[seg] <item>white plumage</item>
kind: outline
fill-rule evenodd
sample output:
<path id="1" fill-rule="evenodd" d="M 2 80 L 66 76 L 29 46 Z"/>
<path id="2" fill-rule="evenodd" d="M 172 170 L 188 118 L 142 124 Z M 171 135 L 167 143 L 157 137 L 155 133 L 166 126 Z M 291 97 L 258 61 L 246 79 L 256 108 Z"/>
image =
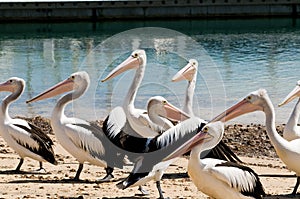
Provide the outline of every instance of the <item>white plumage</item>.
<path id="1" fill-rule="evenodd" d="M 102 180 L 108 180 L 112 177 L 113 166 L 108 164 L 107 160 L 111 157 L 107 157 L 111 151 L 112 155 L 114 151 L 110 150 L 106 151 L 103 140 L 105 138 L 102 129 L 96 125 L 77 118 L 69 118 L 64 113 L 65 106 L 72 101 L 84 94 L 88 87 L 90 82 L 88 74 L 83 71 L 74 73 L 68 78 L 28 101 L 29 102 L 37 101 L 58 95 L 62 93 L 69 92 L 69 93 L 60 98 L 53 110 L 51 118 L 51 124 L 56 137 L 58 141 L 66 151 L 68 151 L 72 156 L 76 158 L 79 163 L 79 167 L 73 180 L 79 180 L 79 176 L 82 170 L 84 162 L 89 162 L 92 164 L 106 168 L 107 176 Z"/>
<path id="2" fill-rule="evenodd" d="M 292 112 L 286 125 L 285 126 L 283 133 L 283 137 L 287 140 L 289 141 L 300 138 L 300 127 L 298 126 L 298 122 L 300 115 L 300 79 L 297 83 L 296 87 L 293 89 L 279 105 L 279 106 L 283 106 L 283 105 L 288 103 L 294 99 L 298 97 L 299 98 Z"/>
<path id="3" fill-rule="evenodd" d="M 295 195 L 297 191 L 300 181 L 300 166 L 299 168 L 300 160 L 300 139 L 296 139 L 289 141 L 285 139 L 277 133 L 275 125 L 275 113 L 273 105 L 265 89 L 261 89 L 251 93 L 245 98 L 235 105 L 225 111 L 215 118 L 214 117 L 213 121 L 227 121 L 231 119 L 239 116 L 243 114 L 255 111 L 264 111 L 266 119 L 265 123 L 266 125 L 266 130 L 271 142 L 274 147 L 277 154 L 282 161 L 286 164 L 288 168 L 296 173 L 297 177 L 297 181 L 292 194 Z"/>
<path id="4" fill-rule="evenodd" d="M 0 91 L 7 91 L 13 93 L 3 99 L 0 113 L 0 133 L 3 138 L 11 148 L 15 150 L 19 155 L 21 159 L 19 164 L 16 169 L 16 171 L 19 171 L 25 157 L 29 157 L 36 160 L 40 161 L 40 171 L 42 168 L 42 162 L 47 161 L 53 164 L 57 164 L 52 147 L 53 143 L 51 139 L 38 128 L 24 120 L 20 119 L 14 119 L 9 116 L 8 112 L 9 104 L 18 99 L 23 92 L 25 88 L 25 82 L 22 78 L 13 77 L 5 82 L 0 84 Z"/>

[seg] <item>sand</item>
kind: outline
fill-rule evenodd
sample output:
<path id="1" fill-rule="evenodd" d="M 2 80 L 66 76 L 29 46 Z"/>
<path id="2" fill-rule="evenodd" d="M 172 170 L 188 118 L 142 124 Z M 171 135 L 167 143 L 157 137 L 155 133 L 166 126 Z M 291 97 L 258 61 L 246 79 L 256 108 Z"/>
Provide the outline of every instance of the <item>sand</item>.
<path id="1" fill-rule="evenodd" d="M 136 186 L 125 190 L 121 190 L 116 187 L 116 183 L 123 178 L 127 176 L 132 167 L 131 165 L 126 166 L 123 170 L 117 168 L 114 172 L 115 177 L 111 182 L 105 183 L 97 183 L 96 180 L 105 176 L 105 172 L 103 168 L 92 165 L 88 163 L 84 164 L 84 168 L 80 176 L 82 180 L 78 182 L 67 181 L 75 175 L 78 165 L 77 161 L 66 152 L 56 141 L 54 135 L 49 136 L 54 140 L 55 144 L 54 148 L 59 164 L 55 166 L 48 163 L 44 163 L 45 172 L 39 173 L 35 171 L 39 168 L 38 162 L 29 158 L 25 159 L 24 163 L 21 169 L 24 172 L 17 174 L 11 171 L 15 169 L 19 161 L 18 155 L 6 145 L 2 138 L 0 138 L 0 157 L 1 161 L 0 170 L 0 198 L 124 198 L 156 198 L 159 196 L 156 188 L 155 182 L 150 182 L 144 186 L 150 193 L 148 196 L 140 196 Z M 229 144 L 244 162 L 258 173 L 267 194 L 267 198 L 273 199 L 278 198 L 291 198 L 287 194 L 291 193 L 295 184 L 296 180 L 294 173 L 289 171 L 286 167 L 274 153 L 273 149 L 267 149 L 271 152 L 264 155 L 257 153 L 253 154 L 251 150 L 247 153 L 241 149 L 241 152 L 235 144 L 231 145 Z M 176 198 L 209 198 L 197 189 L 187 175 L 187 167 L 188 157 L 182 157 L 168 168 L 161 182 L 165 197 Z M 233 139 L 234 135 L 233 131 L 229 131 L 228 129 L 244 128 L 248 133 L 252 126 L 233 125 L 227 128 L 227 139 Z M 260 145 L 263 147 L 266 145 L 263 141 Z M 238 142 L 230 140 L 233 143 Z M 246 145 L 242 143 L 238 145 Z M 263 139 L 268 140 L 268 138 Z"/>

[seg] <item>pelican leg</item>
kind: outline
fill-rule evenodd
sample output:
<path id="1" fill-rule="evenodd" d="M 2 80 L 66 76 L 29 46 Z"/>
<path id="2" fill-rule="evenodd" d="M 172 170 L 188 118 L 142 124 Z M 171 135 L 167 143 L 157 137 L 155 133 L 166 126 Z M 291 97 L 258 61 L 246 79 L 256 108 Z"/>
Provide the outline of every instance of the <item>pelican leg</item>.
<path id="1" fill-rule="evenodd" d="M 24 161 L 24 160 L 25 159 L 21 158 L 19 163 L 16 169 L 14 170 L 16 171 L 20 171 L 20 169 Z"/>
<path id="2" fill-rule="evenodd" d="M 148 195 L 149 195 L 149 192 L 141 186 L 140 185 L 138 189 L 142 194 L 143 196 Z"/>
<path id="3" fill-rule="evenodd" d="M 44 163 L 40 162 L 39 163 L 40 168 L 36 171 L 39 172 L 45 172 L 47 171 L 43 168 L 43 164 Z"/>
<path id="4" fill-rule="evenodd" d="M 297 181 L 293 191 L 292 194 L 293 195 L 295 196 L 297 192 L 299 185 L 300 181 L 300 177 L 298 175 L 297 180 Z"/>
<path id="5" fill-rule="evenodd" d="M 79 177 L 81 172 L 83 168 L 83 164 L 81 163 L 80 162 L 78 169 L 74 178 L 73 179 L 73 180 L 78 181 L 79 181 Z"/>
<path id="6" fill-rule="evenodd" d="M 106 173 L 106 176 L 102 179 L 96 181 L 101 182 L 109 182 L 113 177 L 114 179 L 113 173 L 112 175 L 114 168 L 110 167 L 106 167 L 105 169 Z"/>
<path id="7" fill-rule="evenodd" d="M 160 181 L 156 181 L 156 185 L 159 193 L 159 199 L 164 199 L 163 192 L 161 188 Z"/>

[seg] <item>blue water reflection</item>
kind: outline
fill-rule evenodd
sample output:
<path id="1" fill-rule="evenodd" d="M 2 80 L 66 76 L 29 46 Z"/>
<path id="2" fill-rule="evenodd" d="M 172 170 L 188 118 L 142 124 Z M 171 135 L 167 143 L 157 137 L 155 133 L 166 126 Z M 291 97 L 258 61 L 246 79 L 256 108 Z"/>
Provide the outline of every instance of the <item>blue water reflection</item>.
<path id="1" fill-rule="evenodd" d="M 259 88 L 267 88 L 275 107 L 294 86 L 299 78 L 300 67 L 300 29 L 299 20 L 287 19 L 253 19 L 249 20 L 205 20 L 153 21 L 112 21 L 97 23 L 68 23 L 46 24 L 0 24 L 0 81 L 4 81 L 13 75 L 26 79 L 26 90 L 20 99 L 12 105 L 10 111 L 12 115 L 22 115 L 27 116 L 42 115 L 50 118 L 51 111 L 57 98 L 27 105 L 25 101 L 47 88 L 64 79 L 70 74 L 79 70 L 93 71 L 99 79 L 94 79 L 95 104 L 84 103 L 84 98 L 74 106 L 69 106 L 67 110 L 68 114 L 81 113 L 82 118 L 92 120 L 97 117 L 104 118 L 111 107 L 122 104 L 122 98 L 126 93 L 133 75 L 132 71 L 114 81 L 108 82 L 104 85 L 99 82 L 100 76 L 106 74 L 131 52 L 134 42 L 127 48 L 119 44 L 107 49 L 97 49 L 100 44 L 113 35 L 130 29 L 142 27 L 163 27 L 178 31 L 189 36 L 197 42 L 203 49 L 198 49 L 193 46 L 185 45 L 183 49 L 184 53 L 191 52 L 191 56 L 182 57 L 172 52 L 159 53 L 154 49 L 147 49 L 149 60 L 145 81 L 138 94 L 136 106 L 142 108 L 149 97 L 155 95 L 163 95 L 180 107 L 185 93 L 186 82 L 176 83 L 171 83 L 170 78 L 182 67 L 186 64 L 188 58 L 197 58 L 200 64 L 199 70 L 206 70 L 207 65 L 216 66 L 225 88 L 225 96 L 216 97 L 216 102 L 211 102 L 209 90 L 213 90 L 213 86 L 208 89 L 207 81 L 213 81 L 214 76 L 202 76 L 200 71 L 196 90 L 195 111 L 204 119 L 210 119 L 213 106 L 218 106 L 214 112 L 221 111 L 224 105 L 229 106 L 248 93 Z M 284 123 L 294 105 L 293 103 L 281 108 L 276 107 L 277 117 L 277 122 Z M 115 81 L 120 81 L 125 78 L 129 85 L 123 84 L 112 104 L 111 96 L 115 86 Z M 198 57 L 191 57 L 199 51 L 204 49 L 211 60 Z M 249 122 L 263 122 L 261 115 L 254 114 Z M 111 51 L 111 55 L 106 53 L 105 63 L 101 63 L 101 50 L 107 52 Z M 179 42 L 175 44 L 171 40 L 165 41 L 164 45 L 182 45 Z M 83 109 L 78 111 L 78 104 L 82 104 Z M 118 48 L 125 49 L 117 55 Z M 2 99 L 7 93 L 0 93 Z M 97 109 L 95 115 L 93 109 Z M 214 85 L 218 89 L 218 85 Z"/>

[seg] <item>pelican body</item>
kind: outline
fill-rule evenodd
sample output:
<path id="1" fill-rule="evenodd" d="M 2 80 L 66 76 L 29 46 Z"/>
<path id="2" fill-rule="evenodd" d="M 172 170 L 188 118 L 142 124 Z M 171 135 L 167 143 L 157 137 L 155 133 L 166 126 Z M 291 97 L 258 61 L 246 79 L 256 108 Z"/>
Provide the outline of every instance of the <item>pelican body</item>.
<path id="1" fill-rule="evenodd" d="M 275 113 L 273 105 L 265 89 L 261 89 L 251 93 L 241 101 L 225 111 L 211 121 L 227 121 L 231 119 L 250 112 L 259 111 L 263 111 L 265 114 L 265 118 L 266 130 L 271 142 L 274 147 L 276 152 L 279 157 L 286 165 L 289 169 L 295 172 L 297 177 L 297 181 L 293 191 L 291 195 L 296 195 L 300 180 L 300 139 L 296 139 L 289 141 L 280 136 L 276 130 L 275 123 Z"/>
<path id="2" fill-rule="evenodd" d="M 172 81 L 175 82 L 186 80 L 188 81 L 185 98 L 183 110 L 185 112 L 190 116 L 193 117 L 194 115 L 193 108 L 193 101 L 194 93 L 196 85 L 198 68 L 198 61 L 195 59 L 190 59 L 187 65 L 185 66 L 180 70 L 172 77 Z M 220 141 L 216 146 L 208 151 L 201 153 L 202 158 L 203 157 L 208 157 L 222 159 L 227 161 L 236 162 L 242 162 L 232 151 L 223 141 Z"/>
<path id="3" fill-rule="evenodd" d="M 224 126 L 222 122 L 213 122 L 205 125 L 200 132 L 191 139 L 182 145 L 171 154 L 165 160 L 179 156 L 191 150 L 190 157 L 188 164 L 188 173 L 193 182 L 200 191 L 213 198 L 220 199 L 235 199 L 258 198 L 262 198 L 265 194 L 263 187 L 256 173 L 251 168 L 235 163 L 213 158 L 209 158 L 199 159 L 201 153 L 216 146 L 222 139 L 224 132 Z"/>
<path id="4" fill-rule="evenodd" d="M 139 186 L 139 188 L 144 194 L 145 190 L 140 187 L 151 180 L 155 180 L 160 197 L 163 198 L 163 194 L 161 189 L 160 182 L 162 176 L 164 172 L 175 159 L 165 162 L 159 162 L 150 160 L 151 164 L 146 159 L 145 161 L 141 160 L 142 154 L 147 153 L 152 153 L 155 151 L 161 150 L 161 148 L 169 146 L 173 141 L 177 141 L 176 132 L 169 127 L 173 126 L 171 122 L 165 118 L 171 119 L 173 121 L 178 121 L 182 117 L 188 117 L 185 113 L 181 111 L 171 104 L 164 98 L 160 96 L 154 96 L 148 102 L 148 113 L 150 118 L 157 122 L 157 126 L 156 129 L 160 129 L 161 131 L 165 131 L 165 129 L 170 129 L 169 133 L 165 132 L 161 135 L 154 138 L 144 138 L 135 133 L 130 124 L 127 122 L 125 114 L 122 107 L 118 107 L 114 108 L 105 120 L 103 124 L 103 130 L 109 138 L 115 145 L 124 150 L 124 154 L 126 154 L 131 161 L 135 162 L 135 167 L 131 173 L 123 182 L 118 184 L 118 188 L 125 189 L 130 186 Z M 168 139 L 171 139 L 163 145 L 157 139 L 163 140 L 161 139 L 168 134 L 170 134 Z M 141 168 L 146 171 L 141 172 L 136 168 Z M 148 165 L 147 170 L 145 167 Z M 150 157 L 148 154 L 146 157 Z"/>
<path id="5" fill-rule="evenodd" d="M 133 81 L 125 98 L 122 106 L 126 115 L 127 120 L 130 125 L 134 131 L 142 137 L 154 137 L 160 134 L 161 132 L 154 128 L 152 128 L 157 126 L 152 122 L 147 114 L 145 114 L 146 110 L 139 109 L 135 108 L 134 103 L 138 89 L 142 81 L 145 72 L 147 59 L 145 51 L 140 49 L 132 52 L 130 56 L 113 70 L 101 81 L 104 82 L 113 78 L 126 71 L 131 69 L 135 69 L 136 71 Z"/>
<path id="6" fill-rule="evenodd" d="M 300 79 L 297 83 L 296 87 L 293 89 L 279 105 L 280 106 L 282 106 L 290 102 L 296 98 L 298 97 L 299 98 L 292 112 L 286 125 L 285 126 L 283 133 L 283 137 L 287 140 L 289 141 L 300 138 L 300 128 L 298 125 L 298 123 L 300 115 Z"/>
<path id="7" fill-rule="evenodd" d="M 51 125 L 58 141 L 65 150 L 69 152 L 72 156 L 76 158 L 79 163 L 79 167 L 73 180 L 78 180 L 83 167 L 84 162 L 88 162 L 95 165 L 105 167 L 107 175 L 101 181 L 106 181 L 112 178 L 113 167 L 118 167 L 122 168 L 123 164 L 123 158 L 119 156 L 117 150 L 106 137 L 101 128 L 97 125 L 78 118 L 71 117 L 67 117 L 64 113 L 65 106 L 72 101 L 84 94 L 90 83 L 89 75 L 84 71 L 80 71 L 72 74 L 70 77 L 47 90 L 28 101 L 28 103 L 45 99 L 67 92 L 69 92 L 59 99 L 53 110 L 51 118 Z"/>
<path id="8" fill-rule="evenodd" d="M 23 162 L 25 157 L 29 157 L 40 162 L 40 171 L 42 168 L 42 162 L 46 161 L 55 165 L 57 164 L 52 146 L 53 146 L 52 140 L 40 129 L 24 120 L 20 119 L 14 119 L 9 116 L 8 111 L 9 105 L 14 101 L 18 99 L 23 92 L 25 88 L 25 82 L 22 78 L 13 77 L 8 80 L 0 84 L 0 91 L 4 91 L 11 92 L 2 102 L 0 116 L 0 133 L 3 138 L 7 143 L 21 158 L 16 170 L 19 171 Z"/>

